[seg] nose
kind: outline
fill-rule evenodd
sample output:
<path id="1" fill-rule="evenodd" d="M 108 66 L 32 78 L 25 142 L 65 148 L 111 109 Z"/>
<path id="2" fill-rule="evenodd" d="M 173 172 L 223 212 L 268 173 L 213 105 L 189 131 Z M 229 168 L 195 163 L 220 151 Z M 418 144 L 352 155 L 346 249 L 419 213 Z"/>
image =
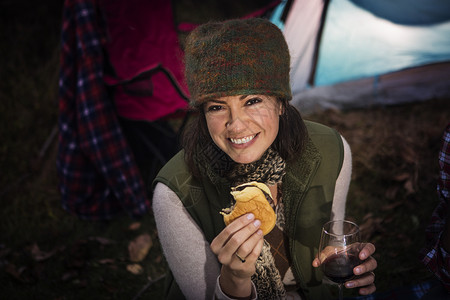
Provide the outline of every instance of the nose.
<path id="1" fill-rule="evenodd" d="M 245 114 L 242 110 L 238 109 L 231 108 L 228 115 L 228 119 L 225 125 L 227 129 L 228 130 L 234 132 L 238 132 L 242 131 L 245 127 L 245 118 L 246 118 Z"/>

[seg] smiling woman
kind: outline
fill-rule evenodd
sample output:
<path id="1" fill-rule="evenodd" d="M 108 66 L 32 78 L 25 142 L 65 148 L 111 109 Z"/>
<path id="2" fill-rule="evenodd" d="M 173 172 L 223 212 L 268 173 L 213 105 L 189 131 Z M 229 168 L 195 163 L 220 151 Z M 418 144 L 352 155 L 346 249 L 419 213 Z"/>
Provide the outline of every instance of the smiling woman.
<path id="1" fill-rule="evenodd" d="M 205 114 L 209 133 L 214 143 L 234 161 L 241 164 L 251 163 L 261 158 L 263 154 L 273 143 L 278 133 L 279 123 L 279 116 L 282 110 L 276 98 L 272 96 L 260 95 L 250 95 L 246 96 L 234 96 L 222 97 L 216 100 L 209 100 L 205 105 Z"/>
<path id="2" fill-rule="evenodd" d="M 183 149 L 164 166 L 154 181 L 153 210 L 162 247 L 170 268 L 167 278 L 169 289 L 166 298 L 171 299 L 282 299 L 289 297 L 296 299 L 327 299 L 332 297 L 328 286 L 321 283 L 322 274 L 314 260 L 317 250 L 322 225 L 331 219 L 344 218 L 345 203 L 351 172 L 351 154 L 347 143 L 335 130 L 316 123 L 304 122 L 299 113 L 289 102 L 292 98 L 289 79 L 290 56 L 283 34 L 276 26 L 264 19 L 246 19 L 204 24 L 196 29 L 187 37 L 185 51 L 186 79 L 191 97 L 191 106 L 197 113 L 183 134 Z M 268 220 L 258 220 L 255 213 L 246 213 L 225 224 L 221 209 L 239 207 L 231 193 L 250 183 L 268 188 L 262 190 L 269 207 L 276 216 L 275 226 L 268 234 L 262 226 Z M 376 248 L 368 242 L 361 253 L 358 277 L 346 283 L 348 287 L 359 287 L 361 295 L 375 291 L 373 270 L 377 265 L 372 255 Z"/>

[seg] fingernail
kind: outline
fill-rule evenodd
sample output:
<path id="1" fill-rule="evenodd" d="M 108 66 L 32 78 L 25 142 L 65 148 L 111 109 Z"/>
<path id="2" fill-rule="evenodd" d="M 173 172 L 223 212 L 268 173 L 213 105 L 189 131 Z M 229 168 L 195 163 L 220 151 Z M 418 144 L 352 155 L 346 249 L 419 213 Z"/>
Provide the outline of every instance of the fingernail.
<path id="1" fill-rule="evenodd" d="M 365 252 L 362 252 L 360 255 L 361 259 L 363 259 L 363 260 L 367 258 L 367 256 Z"/>
<path id="2" fill-rule="evenodd" d="M 254 219 L 254 214 L 253 213 L 249 213 L 248 215 L 247 213 L 247 219 L 250 220 Z"/>
<path id="3" fill-rule="evenodd" d="M 260 220 L 255 220 L 253 224 L 254 224 L 255 227 L 259 227 L 261 223 Z"/>
<path id="4" fill-rule="evenodd" d="M 355 272 L 357 275 L 361 273 L 362 269 L 361 271 L 361 268 L 357 267 L 355 270 Z"/>
<path id="5" fill-rule="evenodd" d="M 351 281 L 346 283 L 345 282 L 345 286 L 348 288 L 353 288 L 355 285 L 355 283 Z"/>
<path id="6" fill-rule="evenodd" d="M 257 233 L 259 235 L 263 235 L 263 234 L 262 230 L 258 230 Z"/>

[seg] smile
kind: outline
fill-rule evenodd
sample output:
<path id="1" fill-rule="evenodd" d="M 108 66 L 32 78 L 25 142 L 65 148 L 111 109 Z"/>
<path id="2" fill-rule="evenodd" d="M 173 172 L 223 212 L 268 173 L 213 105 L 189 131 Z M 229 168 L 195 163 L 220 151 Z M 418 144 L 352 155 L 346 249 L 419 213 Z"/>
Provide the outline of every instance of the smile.
<path id="1" fill-rule="evenodd" d="M 230 137 L 230 141 L 234 144 L 244 144 L 249 142 L 255 138 L 256 136 L 257 135 L 253 135 L 251 136 L 250 136 L 242 138 L 237 139 L 231 138 Z"/>

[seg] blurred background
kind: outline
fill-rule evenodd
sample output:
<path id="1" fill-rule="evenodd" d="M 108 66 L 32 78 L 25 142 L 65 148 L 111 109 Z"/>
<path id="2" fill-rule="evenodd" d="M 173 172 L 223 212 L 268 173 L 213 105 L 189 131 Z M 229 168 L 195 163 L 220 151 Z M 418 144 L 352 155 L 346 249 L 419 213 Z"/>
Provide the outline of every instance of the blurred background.
<path id="1" fill-rule="evenodd" d="M 133 220 L 126 216 L 109 221 L 95 222 L 82 221 L 62 210 L 55 165 L 57 148 L 58 83 L 61 26 L 63 1 L 19 1 L 0 1 L 0 134 L 0 294 L 6 299 L 135 299 L 140 298 L 161 299 L 166 264 L 158 242 L 158 236 L 151 214 L 139 220 Z M 424 242 L 424 229 L 437 202 L 436 183 L 438 172 L 437 158 L 441 135 L 450 118 L 450 99 L 435 97 L 422 101 L 398 105 L 376 106 L 347 110 L 330 109 L 304 114 L 304 118 L 320 122 L 337 129 L 349 141 L 353 154 L 353 173 L 348 202 L 348 217 L 361 225 L 364 239 L 377 245 L 378 268 L 376 272 L 376 283 L 379 292 L 426 281 L 433 278 L 418 260 L 418 253 Z M 210 20 L 243 17 L 271 1 L 216 1 L 178 0 L 173 2 L 175 21 L 197 24 Z M 138 237 L 146 236 L 148 254 L 137 263 L 132 261 L 129 248 Z M 181 44 L 186 33 L 180 32 L 179 36 Z"/>

